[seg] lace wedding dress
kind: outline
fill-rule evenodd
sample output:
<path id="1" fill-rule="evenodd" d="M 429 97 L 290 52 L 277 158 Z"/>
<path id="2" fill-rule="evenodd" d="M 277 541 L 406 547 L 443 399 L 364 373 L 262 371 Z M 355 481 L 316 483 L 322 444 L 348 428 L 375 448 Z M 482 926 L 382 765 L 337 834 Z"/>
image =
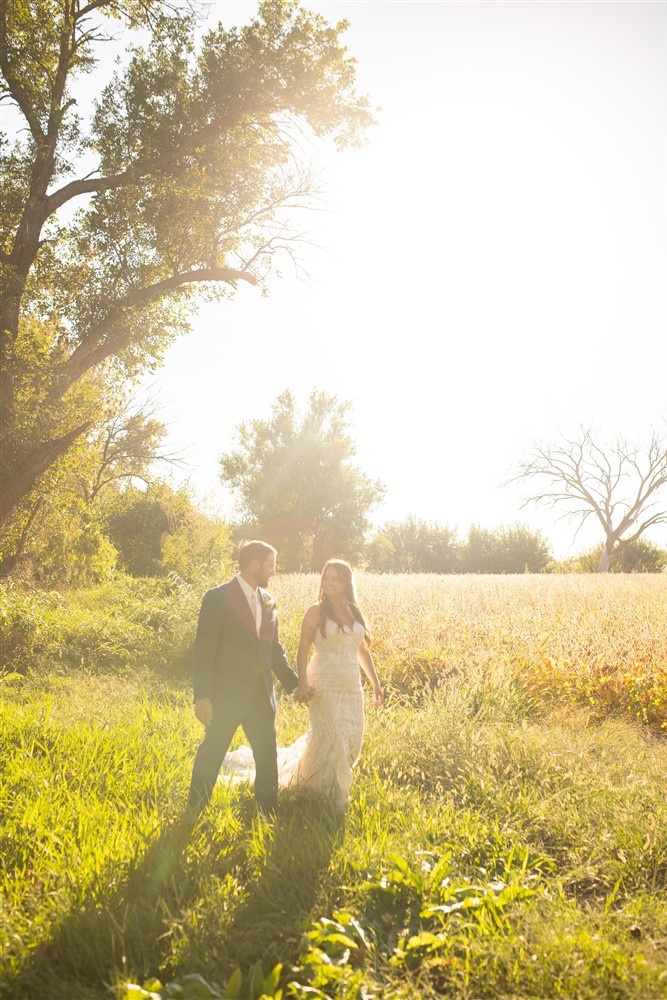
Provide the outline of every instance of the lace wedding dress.
<path id="1" fill-rule="evenodd" d="M 350 627 L 341 628 L 334 622 L 327 619 L 324 637 L 319 627 L 314 640 L 315 654 L 308 665 L 306 679 L 315 692 L 308 705 L 310 730 L 289 747 L 278 749 L 278 787 L 312 791 L 331 797 L 339 808 L 344 808 L 347 803 L 352 780 L 352 770 L 360 754 L 364 727 L 364 709 L 358 652 L 364 638 L 364 627 L 357 621 Z M 222 781 L 254 780 L 254 761 L 249 746 L 244 746 L 225 755 Z"/>

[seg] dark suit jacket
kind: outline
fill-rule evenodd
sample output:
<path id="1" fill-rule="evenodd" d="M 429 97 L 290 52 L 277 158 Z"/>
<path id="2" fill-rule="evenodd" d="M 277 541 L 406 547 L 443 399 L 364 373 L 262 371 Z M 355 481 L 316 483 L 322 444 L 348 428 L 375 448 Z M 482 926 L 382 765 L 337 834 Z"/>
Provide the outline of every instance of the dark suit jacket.
<path id="1" fill-rule="evenodd" d="M 258 676 L 263 679 L 268 697 L 274 710 L 276 706 L 272 675 L 272 670 L 289 692 L 298 686 L 298 676 L 291 668 L 279 639 L 277 614 L 273 600 L 266 591 L 258 589 L 262 607 L 262 622 L 259 639 L 251 610 L 238 580 L 234 578 L 229 582 L 209 590 L 204 596 L 200 611 L 194 649 L 194 700 L 209 698 L 217 707 L 242 713 L 250 707 L 255 694 Z"/>

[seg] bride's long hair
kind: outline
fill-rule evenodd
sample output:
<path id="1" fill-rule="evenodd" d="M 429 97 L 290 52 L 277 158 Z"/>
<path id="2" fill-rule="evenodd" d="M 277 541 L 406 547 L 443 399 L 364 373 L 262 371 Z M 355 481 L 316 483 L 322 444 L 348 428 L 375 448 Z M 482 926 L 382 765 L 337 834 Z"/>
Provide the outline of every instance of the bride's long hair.
<path id="1" fill-rule="evenodd" d="M 365 643 L 370 646 L 371 637 L 357 600 L 355 583 L 352 568 L 346 561 L 339 559 L 328 559 L 322 571 L 318 598 L 320 619 L 320 631 L 323 637 L 325 636 L 326 620 L 330 619 L 337 624 L 339 629 L 344 629 L 344 625 L 337 617 L 331 601 L 323 591 L 323 581 L 325 573 L 330 569 L 334 569 L 343 586 L 345 597 L 355 620 L 361 623 L 364 628 Z"/>

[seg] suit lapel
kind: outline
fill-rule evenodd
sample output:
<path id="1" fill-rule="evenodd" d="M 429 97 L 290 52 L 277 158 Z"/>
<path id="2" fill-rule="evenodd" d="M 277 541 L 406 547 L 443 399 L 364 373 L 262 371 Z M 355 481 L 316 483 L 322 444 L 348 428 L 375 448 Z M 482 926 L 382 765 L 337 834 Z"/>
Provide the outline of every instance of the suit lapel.
<path id="1" fill-rule="evenodd" d="M 275 632 L 275 605 L 272 601 L 269 604 L 269 595 L 259 587 L 258 589 L 261 605 L 262 620 L 260 633 L 263 639 L 273 639 Z"/>
<path id="2" fill-rule="evenodd" d="M 234 609 L 242 623 L 251 631 L 255 637 L 257 633 L 256 626 L 249 603 L 237 579 L 235 578 L 229 583 L 230 592 L 230 596 Z"/>

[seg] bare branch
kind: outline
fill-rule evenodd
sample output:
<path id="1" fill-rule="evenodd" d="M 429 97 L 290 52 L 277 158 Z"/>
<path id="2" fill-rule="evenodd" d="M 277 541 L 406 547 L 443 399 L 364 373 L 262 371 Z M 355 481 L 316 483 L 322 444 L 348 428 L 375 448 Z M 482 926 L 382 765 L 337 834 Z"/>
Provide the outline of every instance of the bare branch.
<path id="1" fill-rule="evenodd" d="M 90 506 L 103 489 L 111 483 L 138 478 L 150 484 L 150 467 L 158 463 L 183 468 L 188 465 L 181 453 L 165 451 L 161 443 L 167 428 L 158 418 L 160 406 L 156 394 L 146 395 L 140 404 L 138 394 L 131 394 L 110 417 L 98 433 L 101 444 L 100 457 L 92 481 L 82 480 L 81 485 Z"/>
<path id="2" fill-rule="evenodd" d="M 664 439 L 654 430 L 647 448 L 629 448 L 623 439 L 617 439 L 614 445 L 607 447 L 597 443 L 590 428 L 581 428 L 578 435 L 557 445 L 533 444 L 532 454 L 519 465 L 518 470 L 507 482 L 542 480 L 545 486 L 530 493 L 522 505 L 530 503 L 546 503 L 552 507 L 568 505 L 570 509 L 560 516 L 580 521 L 577 532 L 592 514 L 603 528 L 608 556 L 612 553 L 615 545 L 636 541 L 651 525 L 667 522 L 667 510 L 662 508 L 647 516 L 648 512 L 658 504 L 658 492 L 667 482 L 667 452 Z M 632 533 L 627 534 L 641 518 L 641 522 Z"/>

